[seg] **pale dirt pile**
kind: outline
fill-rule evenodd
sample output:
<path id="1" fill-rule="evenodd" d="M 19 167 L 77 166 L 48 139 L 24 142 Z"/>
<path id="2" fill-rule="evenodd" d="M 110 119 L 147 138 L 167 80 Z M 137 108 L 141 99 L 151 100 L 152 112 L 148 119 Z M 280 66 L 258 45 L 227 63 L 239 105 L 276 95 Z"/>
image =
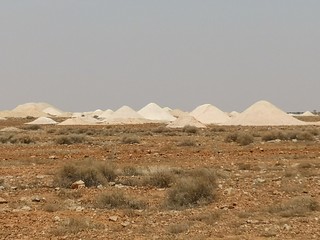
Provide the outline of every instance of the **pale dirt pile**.
<path id="1" fill-rule="evenodd" d="M 57 122 L 50 118 L 46 117 L 40 117 L 31 122 L 27 123 L 24 124 L 35 125 L 53 125 L 57 124 Z"/>
<path id="2" fill-rule="evenodd" d="M 199 106 L 190 113 L 190 115 L 197 119 L 199 121 L 204 124 L 220 124 L 225 122 L 229 120 L 230 118 L 228 115 L 216 107 L 209 104 L 206 104 Z"/>
<path id="3" fill-rule="evenodd" d="M 0 121 L 3 121 L 7 119 L 3 117 L 0 117 Z"/>
<path id="4" fill-rule="evenodd" d="M 221 125 L 231 125 L 254 126 L 276 126 L 297 125 L 306 125 L 306 123 L 299 120 L 289 115 L 285 112 L 270 103 L 266 101 L 259 101 L 252 105 L 239 115 L 224 123 Z"/>
<path id="5" fill-rule="evenodd" d="M 45 109 L 41 112 L 43 112 L 49 115 L 54 116 L 61 116 L 63 113 L 64 112 L 54 107 L 49 107 Z"/>
<path id="6" fill-rule="evenodd" d="M 13 117 L 14 116 L 20 117 L 18 116 L 25 117 L 29 116 L 36 117 L 47 116 L 47 113 L 43 112 L 43 110 L 44 110 L 51 107 L 51 108 L 55 108 L 53 106 L 47 103 L 27 103 L 25 104 L 19 105 L 11 111 L 13 113 Z"/>
<path id="7" fill-rule="evenodd" d="M 238 116 L 240 113 L 236 111 L 233 111 L 228 114 L 231 118 Z"/>
<path id="8" fill-rule="evenodd" d="M 185 115 L 178 118 L 176 120 L 166 126 L 169 128 L 182 128 L 186 126 L 193 126 L 199 128 L 206 128 L 206 126 L 197 120 L 193 117 L 189 115 Z"/>
<path id="9" fill-rule="evenodd" d="M 151 103 L 147 105 L 137 112 L 139 114 L 146 119 L 160 121 L 168 122 L 176 120 L 176 118 L 172 116 L 172 115 L 156 104 L 155 103 Z"/>
<path id="10" fill-rule="evenodd" d="M 24 118 L 29 116 L 34 117 L 40 117 L 55 116 L 59 116 L 64 113 L 62 111 L 47 103 L 27 103 L 19 105 L 17 107 L 12 110 L 8 111 L 1 111 L 0 115 L 4 117 L 11 117 Z"/>
<path id="11" fill-rule="evenodd" d="M 169 113 L 173 116 L 177 118 L 185 116 L 190 116 L 189 113 L 183 111 L 179 109 L 172 109 L 174 110 L 170 110 Z"/>
<path id="12" fill-rule="evenodd" d="M 302 114 L 300 115 L 303 116 L 316 116 L 312 113 L 313 112 L 307 111 Z"/>
<path id="13" fill-rule="evenodd" d="M 146 119 L 138 113 L 131 108 L 127 106 L 123 106 L 113 113 L 108 117 L 101 121 L 102 124 L 112 125 L 133 124 L 140 124 L 147 123 L 151 121 Z"/>
<path id="14" fill-rule="evenodd" d="M 106 109 L 108 110 L 102 112 L 99 116 L 99 118 L 103 118 L 102 119 L 110 117 L 113 113 L 114 112 L 110 109 Z"/>
<path id="15" fill-rule="evenodd" d="M 78 117 L 74 118 L 70 118 L 58 124 L 59 125 L 96 125 L 98 124 L 98 120 L 92 117 Z"/>

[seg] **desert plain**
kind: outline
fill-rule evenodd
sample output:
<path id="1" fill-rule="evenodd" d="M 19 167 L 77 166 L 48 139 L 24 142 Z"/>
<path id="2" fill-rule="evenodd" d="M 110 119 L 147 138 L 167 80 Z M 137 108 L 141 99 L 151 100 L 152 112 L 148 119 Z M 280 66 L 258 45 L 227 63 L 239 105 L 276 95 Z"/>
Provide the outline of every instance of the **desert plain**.
<path id="1" fill-rule="evenodd" d="M 200 239 L 320 239 L 320 132 L 319 125 L 312 125 L 320 120 L 319 116 L 302 117 L 298 119 L 309 124 L 296 126 L 229 126 L 210 124 L 203 128 L 188 126 L 181 128 L 168 128 L 164 123 L 152 123 L 121 125 L 30 125 L 24 124 L 36 119 L 31 117 L 21 118 L 8 118 L 0 122 L 0 239 Z M 58 123 L 66 119 L 59 117 L 52 117 Z"/>

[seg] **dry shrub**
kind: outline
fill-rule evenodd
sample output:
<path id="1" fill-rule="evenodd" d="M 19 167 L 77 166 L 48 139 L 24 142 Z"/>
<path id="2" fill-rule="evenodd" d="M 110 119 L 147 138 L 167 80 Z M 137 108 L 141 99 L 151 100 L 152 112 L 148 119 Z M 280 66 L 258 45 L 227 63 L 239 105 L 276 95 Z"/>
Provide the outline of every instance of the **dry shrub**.
<path id="1" fill-rule="evenodd" d="M 262 138 L 263 141 L 270 141 L 278 139 L 281 140 L 292 140 L 294 139 L 308 141 L 312 141 L 314 140 L 314 136 L 312 133 L 305 131 L 291 131 L 287 132 L 279 131 L 273 131 L 265 134 Z"/>
<path id="2" fill-rule="evenodd" d="M 253 143 L 254 139 L 255 138 L 251 135 L 247 133 L 230 133 L 232 134 L 228 134 L 225 139 L 225 142 L 235 142 L 242 146 L 248 145 L 252 143 Z"/>
<path id="3" fill-rule="evenodd" d="M 292 199 L 286 202 L 269 207 L 268 211 L 274 214 L 278 214 L 283 217 L 301 217 L 305 216 L 309 213 L 314 211 L 318 211 L 320 209 L 319 206 L 318 202 L 316 200 L 309 196 L 298 196 L 300 197 L 295 197 Z"/>
<path id="4" fill-rule="evenodd" d="M 197 145 L 196 141 L 195 141 L 192 139 L 184 139 L 184 140 L 178 143 L 177 146 L 190 147 L 195 146 Z"/>
<path id="5" fill-rule="evenodd" d="M 157 134 L 162 133 L 166 133 L 171 131 L 171 129 L 164 126 L 159 126 L 161 127 L 158 127 L 152 130 L 153 133 L 159 133 Z"/>
<path id="6" fill-rule="evenodd" d="M 270 141 L 278 139 L 283 140 L 287 140 L 287 136 L 281 131 L 270 131 L 272 132 L 267 132 L 266 134 L 262 136 L 262 140 L 265 141 Z"/>
<path id="7" fill-rule="evenodd" d="M 174 224 L 169 226 L 168 228 L 168 232 L 170 232 L 172 234 L 177 234 L 181 233 L 186 232 L 189 228 L 190 227 L 188 223 L 184 222 L 182 223 Z"/>
<path id="8" fill-rule="evenodd" d="M 146 203 L 140 200 L 138 200 L 133 197 L 129 197 L 125 196 L 123 192 L 115 191 L 111 191 L 113 192 L 106 192 L 101 194 L 98 198 L 96 203 L 96 207 L 101 208 L 114 209 L 112 208 L 129 209 L 142 209 L 146 208 Z"/>
<path id="9" fill-rule="evenodd" d="M 123 137 L 121 141 L 123 144 L 136 144 L 140 143 L 140 139 L 135 135 L 127 135 Z"/>
<path id="10" fill-rule="evenodd" d="M 125 176 L 137 176 L 142 175 L 141 171 L 136 167 L 134 166 L 126 166 L 123 168 L 123 172 Z"/>
<path id="11" fill-rule="evenodd" d="M 109 181 L 114 181 L 117 176 L 115 172 L 114 166 L 111 165 L 104 162 L 89 160 L 84 161 L 80 161 L 74 164 L 66 164 L 60 169 L 56 175 L 55 180 L 55 185 L 62 187 L 70 187 L 72 183 L 76 181 L 81 180 L 85 182 L 85 186 L 89 187 L 93 186 L 97 186 L 101 184 L 104 184 Z"/>
<path id="12" fill-rule="evenodd" d="M 60 136 L 55 139 L 55 142 L 58 144 L 64 144 L 69 145 L 74 144 L 81 143 L 85 142 L 86 138 L 85 135 L 79 134 L 72 134 L 70 135 L 66 135 Z"/>
<path id="13" fill-rule="evenodd" d="M 68 234 L 76 234 L 80 232 L 85 231 L 92 229 L 100 229 L 104 227 L 102 224 L 95 223 L 92 221 L 88 219 L 81 217 L 74 217 L 72 218 L 66 219 L 65 221 L 61 223 L 61 226 L 52 230 L 52 233 L 56 236 L 60 236 Z"/>
<path id="14" fill-rule="evenodd" d="M 62 208 L 61 204 L 55 203 L 47 203 L 43 206 L 43 210 L 47 212 L 58 212 L 56 211 L 62 210 Z"/>
<path id="15" fill-rule="evenodd" d="M 188 176 L 183 177 L 179 179 L 177 183 L 172 187 L 168 193 L 166 202 L 166 206 L 171 209 L 182 209 L 198 205 L 210 203 L 215 197 L 216 193 L 215 194 L 216 184 L 216 175 L 212 172 L 206 169 L 200 169 L 202 170 L 197 170 L 189 172 Z"/>
<path id="16" fill-rule="evenodd" d="M 185 125 L 182 129 L 182 131 L 190 134 L 195 134 L 199 132 L 197 131 L 199 131 L 197 127 L 188 125 L 186 127 Z"/>
<path id="17" fill-rule="evenodd" d="M 35 139 L 34 139 L 27 135 L 23 134 L 19 134 L 15 135 L 10 133 L 11 134 L 1 134 L 0 139 L 0 143 L 6 144 L 4 143 L 19 144 L 31 144 L 36 142 Z"/>
<path id="18" fill-rule="evenodd" d="M 174 180 L 174 176 L 173 173 L 169 172 L 160 171 L 153 174 L 146 180 L 145 184 L 150 185 L 156 187 L 163 188 L 167 188 L 171 186 Z"/>
<path id="19" fill-rule="evenodd" d="M 25 130 L 27 130 L 36 131 L 41 129 L 41 126 L 39 125 L 27 125 L 22 128 Z"/>

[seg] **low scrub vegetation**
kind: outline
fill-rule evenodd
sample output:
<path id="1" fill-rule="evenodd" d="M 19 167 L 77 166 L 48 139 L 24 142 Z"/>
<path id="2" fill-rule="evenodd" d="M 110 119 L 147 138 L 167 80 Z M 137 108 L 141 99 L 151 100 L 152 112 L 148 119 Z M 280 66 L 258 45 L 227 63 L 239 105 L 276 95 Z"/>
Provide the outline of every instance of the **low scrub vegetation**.
<path id="1" fill-rule="evenodd" d="M 190 134 L 194 134 L 198 133 L 199 129 L 197 127 L 188 125 L 184 127 L 183 126 L 182 131 Z"/>
<path id="2" fill-rule="evenodd" d="M 227 135 L 225 139 L 226 142 L 235 142 L 242 146 L 248 145 L 254 142 L 254 138 L 251 134 L 245 133 L 232 133 L 228 135 Z"/>
<path id="3" fill-rule="evenodd" d="M 280 140 L 292 140 L 294 139 L 303 141 L 310 141 L 314 140 L 314 134 L 313 134 L 308 131 L 291 131 L 287 132 L 283 131 L 271 131 L 262 136 L 262 140 L 265 141 L 270 141 L 279 139 Z"/>
<path id="4" fill-rule="evenodd" d="M 99 229 L 103 228 L 103 225 L 101 224 L 95 223 L 92 221 L 88 219 L 80 217 L 72 217 L 74 218 L 69 218 L 62 222 L 59 227 L 58 227 L 53 230 L 52 231 L 53 234 L 57 236 L 60 236 L 68 234 L 76 234 L 82 231 L 85 231 L 93 229 Z"/>
<path id="5" fill-rule="evenodd" d="M 181 209 L 209 203 L 214 200 L 216 195 L 215 191 L 216 187 L 216 177 L 215 173 L 209 170 L 205 169 L 201 169 L 190 172 L 185 176 L 181 177 L 169 191 L 166 202 L 166 206 L 171 209 Z"/>
<path id="6" fill-rule="evenodd" d="M 183 140 L 176 145 L 184 147 L 189 147 L 196 146 L 197 144 L 195 140 L 191 139 L 185 139 Z"/>
<path id="7" fill-rule="evenodd" d="M 70 187 L 73 182 L 80 180 L 84 182 L 86 187 L 99 186 L 97 185 L 104 184 L 110 181 L 114 181 L 117 176 L 114 167 L 108 163 L 99 161 L 88 160 L 86 161 L 80 161 L 76 163 L 64 165 L 57 173 L 55 179 L 55 185 L 62 187 Z"/>
<path id="8" fill-rule="evenodd" d="M 174 181 L 174 177 L 173 173 L 169 172 L 161 171 L 154 173 L 147 179 L 145 183 L 146 185 L 150 185 L 156 187 L 163 188 L 167 188 L 171 186 Z"/>
<path id="9" fill-rule="evenodd" d="M 16 135 L 12 134 L 1 134 L 0 137 L 0 143 L 7 144 L 5 143 L 18 144 L 29 144 L 36 143 L 35 139 L 34 139 L 29 136 L 24 134 L 20 135 L 21 134 Z"/>
<path id="10" fill-rule="evenodd" d="M 86 138 L 85 135 L 79 134 L 73 134 L 69 135 L 63 135 L 56 138 L 55 142 L 58 144 L 67 144 L 65 145 L 77 144 L 85 142 Z"/>
<path id="11" fill-rule="evenodd" d="M 286 202 L 269 207 L 268 212 L 278 214 L 283 217 L 300 217 L 305 216 L 311 212 L 320 210 L 318 202 L 314 199 L 308 196 L 300 196 L 292 199 Z"/>
<path id="12" fill-rule="evenodd" d="M 122 138 L 121 142 L 124 144 L 136 144 L 140 143 L 140 141 L 139 137 L 138 137 L 135 135 L 127 135 L 123 137 Z"/>
<path id="13" fill-rule="evenodd" d="M 98 197 L 96 204 L 97 208 L 104 208 L 111 209 L 115 208 L 126 209 L 142 209 L 146 208 L 146 203 L 142 201 L 136 199 L 132 197 L 129 197 L 125 196 L 123 192 L 115 191 L 110 191 L 112 192 L 107 192 L 103 193 L 99 196 Z"/>

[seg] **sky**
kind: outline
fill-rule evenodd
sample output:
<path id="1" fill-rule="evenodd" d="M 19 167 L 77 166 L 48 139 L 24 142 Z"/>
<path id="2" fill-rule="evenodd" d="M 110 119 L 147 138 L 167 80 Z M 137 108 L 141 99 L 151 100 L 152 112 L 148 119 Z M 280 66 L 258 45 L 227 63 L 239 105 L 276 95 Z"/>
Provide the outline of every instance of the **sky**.
<path id="1" fill-rule="evenodd" d="M 117 109 L 125 104 L 137 110 L 153 101 L 163 107 L 178 108 L 189 111 L 202 104 L 209 103 L 225 111 L 242 111 L 257 101 L 264 99 L 286 111 L 320 110 L 320 0 L 134 0 L 4 0 L 0 0 L 0 110 L 11 109 L 20 104 L 31 102 L 46 102 L 66 111 L 86 111 L 98 109 Z"/>

